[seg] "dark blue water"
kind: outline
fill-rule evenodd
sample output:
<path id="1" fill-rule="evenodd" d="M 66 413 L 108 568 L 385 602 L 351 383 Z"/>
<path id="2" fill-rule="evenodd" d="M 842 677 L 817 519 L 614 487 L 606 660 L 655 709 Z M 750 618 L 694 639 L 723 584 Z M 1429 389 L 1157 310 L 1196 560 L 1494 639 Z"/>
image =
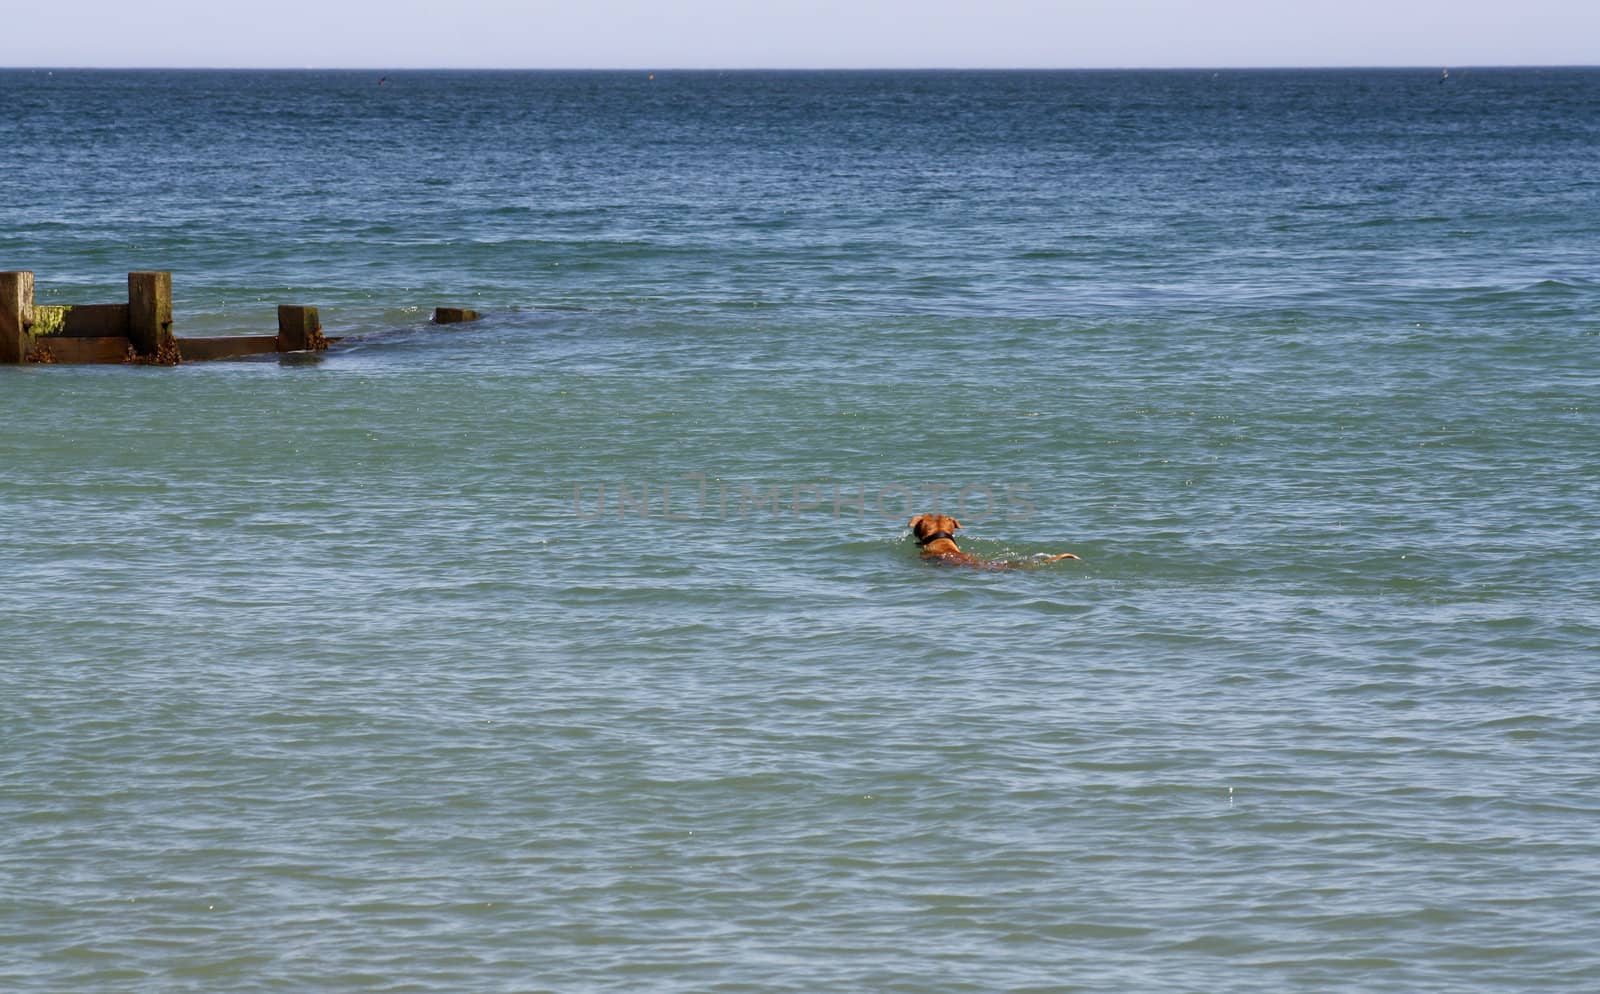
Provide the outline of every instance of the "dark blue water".
<path id="1" fill-rule="evenodd" d="M 833 73 L 392 73 L 0 71 L 0 269 L 35 271 L 41 304 L 115 301 L 130 269 L 172 270 L 179 335 L 271 331 L 276 303 L 313 303 L 343 344 L 314 361 L 0 369 L 0 986 L 13 991 L 727 991 L 1575 991 L 1597 984 L 1600 579 L 1592 549 L 1600 529 L 1600 70 L 1428 70 L 1329 72 Z M 1016 563 L 1067 550 L 1083 560 L 998 572 L 922 564 L 904 519 L 936 506 L 963 519 L 962 547 Z M 426 315 L 439 304 L 483 309 L 479 324 L 433 329 Z"/>

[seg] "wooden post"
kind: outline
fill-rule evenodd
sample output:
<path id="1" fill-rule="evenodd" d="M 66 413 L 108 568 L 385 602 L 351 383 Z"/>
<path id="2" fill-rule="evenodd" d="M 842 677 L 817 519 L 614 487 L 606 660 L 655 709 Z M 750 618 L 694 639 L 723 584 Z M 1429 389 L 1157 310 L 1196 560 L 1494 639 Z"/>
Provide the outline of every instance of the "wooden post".
<path id="1" fill-rule="evenodd" d="M 128 276 L 129 300 L 129 338 L 136 352 L 142 356 L 164 361 L 167 356 L 175 357 L 177 353 L 171 330 L 172 319 L 171 272 L 130 272 Z"/>
<path id="2" fill-rule="evenodd" d="M 475 321 L 479 319 L 479 313 L 472 309 L 445 307 L 436 307 L 433 318 L 434 323 L 440 325 Z"/>
<path id="3" fill-rule="evenodd" d="M 318 310 L 315 306 L 291 305 L 278 305 L 278 321 L 277 352 L 319 350 L 326 348 L 326 341 L 322 333 Z"/>
<path id="4" fill-rule="evenodd" d="M 23 362 L 31 349 L 32 337 L 28 330 L 34 319 L 34 273 L 26 271 L 13 272 L 0 272 L 0 364 L 13 364 Z"/>

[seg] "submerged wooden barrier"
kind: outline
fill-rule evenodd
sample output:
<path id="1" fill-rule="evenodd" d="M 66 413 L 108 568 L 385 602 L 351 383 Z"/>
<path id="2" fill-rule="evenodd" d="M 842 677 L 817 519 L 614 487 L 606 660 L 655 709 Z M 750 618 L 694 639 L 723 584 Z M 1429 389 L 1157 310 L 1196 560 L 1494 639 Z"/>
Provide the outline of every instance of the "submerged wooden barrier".
<path id="1" fill-rule="evenodd" d="M 324 335 L 316 306 L 280 305 L 277 310 L 278 328 L 276 335 L 239 335 L 183 338 L 172 333 L 171 272 L 129 272 L 127 303 L 78 305 L 37 305 L 34 298 L 34 273 L 26 271 L 0 272 L 0 364 L 37 363 L 131 363 L 174 366 L 181 362 L 231 359 L 274 353 L 321 351 L 342 338 Z M 434 324 L 449 324 L 478 320 L 478 312 L 469 309 L 440 307 L 434 311 Z"/>

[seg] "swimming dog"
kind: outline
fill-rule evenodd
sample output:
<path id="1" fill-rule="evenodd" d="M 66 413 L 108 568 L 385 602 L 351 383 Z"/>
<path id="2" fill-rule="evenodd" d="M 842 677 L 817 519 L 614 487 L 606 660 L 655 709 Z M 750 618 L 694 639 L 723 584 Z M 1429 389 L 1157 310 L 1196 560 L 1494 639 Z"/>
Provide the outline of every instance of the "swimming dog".
<path id="1" fill-rule="evenodd" d="M 1024 564 L 1003 560 L 984 560 L 961 550 L 954 541 L 954 532 L 962 528 L 960 522 L 950 516 L 937 514 L 918 514 L 909 520 L 908 525 L 921 548 L 922 558 L 953 564 L 992 569 L 1004 569 Z M 1035 558 L 1032 563 L 1046 563 L 1069 559 L 1075 560 L 1080 558 L 1070 552 Z"/>

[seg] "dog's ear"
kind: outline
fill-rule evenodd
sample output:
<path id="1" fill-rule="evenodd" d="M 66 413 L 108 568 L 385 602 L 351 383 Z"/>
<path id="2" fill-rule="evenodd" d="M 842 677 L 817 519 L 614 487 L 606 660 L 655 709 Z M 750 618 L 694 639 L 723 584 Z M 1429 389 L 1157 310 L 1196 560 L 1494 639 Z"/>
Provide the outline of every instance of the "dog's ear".
<path id="1" fill-rule="evenodd" d="M 957 520 L 951 517 L 952 526 L 952 530 L 959 530 L 963 528 L 962 524 Z"/>
<path id="2" fill-rule="evenodd" d="M 914 532 L 917 530 L 919 523 L 925 519 L 926 515 L 924 514 L 918 514 L 910 519 L 907 523 L 907 526 Z"/>

